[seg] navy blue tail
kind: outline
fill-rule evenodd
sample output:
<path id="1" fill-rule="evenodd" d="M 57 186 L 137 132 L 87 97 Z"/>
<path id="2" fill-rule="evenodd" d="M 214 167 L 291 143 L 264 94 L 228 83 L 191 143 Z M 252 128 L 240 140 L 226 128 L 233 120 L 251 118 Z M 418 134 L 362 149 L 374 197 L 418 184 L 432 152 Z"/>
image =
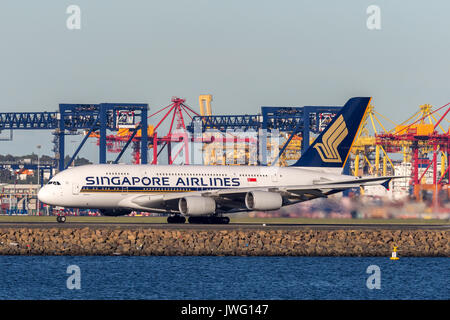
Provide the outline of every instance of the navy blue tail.
<path id="1" fill-rule="evenodd" d="M 343 167 L 347 159 L 360 125 L 368 108 L 371 97 L 358 97 L 350 99 L 322 133 L 317 137 L 313 143 L 293 166 L 304 167 Z"/>

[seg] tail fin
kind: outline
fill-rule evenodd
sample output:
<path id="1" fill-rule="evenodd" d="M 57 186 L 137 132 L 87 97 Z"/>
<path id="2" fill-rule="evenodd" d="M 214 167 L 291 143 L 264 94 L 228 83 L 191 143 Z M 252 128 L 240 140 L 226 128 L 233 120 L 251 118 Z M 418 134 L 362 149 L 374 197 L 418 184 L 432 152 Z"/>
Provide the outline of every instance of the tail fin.
<path id="1" fill-rule="evenodd" d="M 342 168 L 347 160 L 351 148 L 355 140 L 356 135 L 363 120 L 371 99 L 368 97 L 357 97 L 349 100 L 326 128 L 293 166 L 296 167 L 317 167 Z"/>

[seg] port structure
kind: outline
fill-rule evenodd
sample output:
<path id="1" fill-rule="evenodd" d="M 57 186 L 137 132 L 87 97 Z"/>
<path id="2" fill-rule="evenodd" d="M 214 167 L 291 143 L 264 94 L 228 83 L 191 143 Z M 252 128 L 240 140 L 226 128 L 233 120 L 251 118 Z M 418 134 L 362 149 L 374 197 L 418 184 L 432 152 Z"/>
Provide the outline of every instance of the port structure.
<path id="1" fill-rule="evenodd" d="M 447 132 L 443 127 L 444 121 L 450 122 L 446 118 L 450 111 L 450 103 L 449 103 L 433 111 L 430 104 L 421 105 L 418 111 L 401 124 L 397 126 L 392 130 L 375 135 L 376 140 L 376 144 L 381 146 L 389 153 L 403 153 L 403 163 L 411 163 L 410 180 L 410 194 L 414 195 L 416 199 L 420 199 L 420 192 L 423 190 L 432 190 L 434 201 L 437 205 L 439 191 L 447 189 L 447 193 L 450 191 L 448 187 L 449 183 L 450 134 L 450 128 Z M 432 169 L 432 183 L 427 183 L 423 179 L 431 167 Z M 438 167 L 439 153 L 440 155 L 440 174 L 438 171 Z M 441 115 L 437 112 L 441 110 L 445 112 Z M 430 154 L 433 159 L 428 159 Z"/>
<path id="2" fill-rule="evenodd" d="M 90 133 L 98 131 L 100 140 L 99 147 L 99 163 L 106 163 L 106 142 L 107 130 L 117 131 L 122 127 L 130 127 L 134 128 L 130 141 L 140 128 L 143 132 L 142 136 L 141 153 L 141 163 L 147 163 L 148 140 L 147 129 L 147 124 L 148 104 L 138 103 L 111 103 L 89 104 L 64 104 L 59 104 L 59 111 L 51 112 L 14 112 L 0 113 L 0 131 L 5 130 L 49 130 L 53 130 L 55 147 L 55 159 L 59 171 L 66 169 L 73 161 L 85 143 Z M 65 164 L 65 137 L 68 135 L 78 134 L 78 130 L 87 130 L 87 133 L 71 158 L 67 164 Z M 125 150 L 129 143 L 127 143 L 124 150 L 119 154 L 115 161 L 117 163 Z M 139 123 L 133 123 L 137 118 L 141 119 Z"/>
<path id="3" fill-rule="evenodd" d="M 387 128 L 386 121 L 391 125 L 398 126 L 395 122 L 377 112 L 371 103 L 362 122 L 361 128 L 353 145 L 351 151 L 352 156 L 354 156 L 351 173 L 355 176 L 370 175 L 375 176 L 393 174 L 394 167 L 394 162 L 389 156 L 384 147 L 380 144 L 376 144 L 376 135 L 382 132 L 388 132 Z M 390 172 L 388 172 L 388 162 L 390 165 Z"/>
<path id="4" fill-rule="evenodd" d="M 199 98 L 200 115 L 186 104 L 186 100 L 178 97 L 172 97 L 171 103 L 148 116 L 148 136 L 148 149 L 152 151 L 152 164 L 157 164 L 163 149 L 167 151 L 167 164 L 173 164 L 183 154 L 181 161 L 185 164 L 190 164 L 190 153 L 189 142 L 195 142 L 202 143 L 204 149 L 214 143 L 219 143 L 225 147 L 232 146 L 235 159 L 243 155 L 246 160 L 243 164 L 247 164 L 249 157 L 248 144 L 256 144 L 273 148 L 271 141 L 267 141 L 264 134 L 261 141 L 253 137 L 242 138 L 226 134 L 230 130 L 245 131 L 252 130 L 256 132 L 260 130 L 275 131 L 283 136 L 285 141 L 282 147 L 276 146 L 279 150 L 278 156 L 271 163 L 278 162 L 279 165 L 287 165 L 286 160 L 295 160 L 299 158 L 301 150 L 306 150 L 310 142 L 310 133 L 319 134 L 330 122 L 341 107 L 334 106 L 277 107 L 261 107 L 261 114 L 251 115 L 212 115 L 211 103 L 212 95 L 203 93 Z M 124 143 L 133 142 L 133 160 L 135 164 L 141 163 L 138 145 L 142 146 L 140 130 L 135 136 L 131 137 L 132 133 L 131 129 L 124 129 L 106 137 L 105 144 L 109 152 L 118 153 Z M 225 160 L 217 161 L 217 159 L 224 158 L 223 154 L 210 155 L 205 153 L 204 164 L 238 164 L 236 163 L 225 163 Z M 222 134 L 217 135 L 199 134 L 196 130 L 196 126 L 200 126 L 201 133 L 211 129 Z M 271 165 L 266 159 L 267 149 L 262 148 L 262 164 Z M 98 133 L 85 132 L 90 137 L 97 138 L 97 145 L 102 145 Z M 166 134 L 160 133 L 164 126 L 169 128 Z M 177 144 L 177 150 L 173 153 L 172 144 Z M 237 155 L 238 150 L 241 154 Z"/>
<path id="5" fill-rule="evenodd" d="M 112 135 L 105 137 L 105 143 L 102 143 L 99 134 L 86 132 L 86 135 L 93 138 L 97 138 L 97 145 L 105 145 L 109 152 L 115 153 L 119 152 L 123 153 L 123 145 L 127 146 L 131 142 L 133 145 L 133 164 L 144 163 L 141 158 L 148 155 L 142 148 L 143 145 L 147 145 L 147 149 L 152 151 L 152 157 L 151 164 L 158 164 L 158 159 L 163 151 L 167 150 L 167 163 L 172 165 L 183 152 L 185 157 L 182 161 L 186 164 L 190 164 L 189 143 L 192 139 L 188 135 L 186 128 L 186 124 L 199 114 L 190 108 L 185 102 L 187 100 L 177 97 L 172 97 L 170 104 L 162 108 L 151 114 L 146 118 L 146 122 L 155 123 L 155 125 L 151 124 L 147 124 L 147 139 L 145 143 L 142 134 L 143 130 L 129 129 L 122 129 Z M 172 151 L 172 144 L 178 144 L 184 143 L 174 154 Z M 169 128 L 167 134 L 158 133 L 165 126 Z"/>
<path id="6" fill-rule="evenodd" d="M 188 141 L 202 142 L 204 146 L 217 142 L 233 145 L 235 158 L 244 154 L 247 160 L 250 154 L 248 144 L 271 147 L 271 141 L 264 141 L 264 135 L 253 138 L 226 135 L 228 130 L 244 132 L 251 130 L 258 132 L 262 130 L 279 132 L 285 139 L 283 145 L 277 145 L 278 155 L 272 163 L 278 160 L 279 165 L 286 165 L 286 160 L 296 160 L 312 141 L 312 134 L 318 134 L 324 129 L 341 107 L 332 106 L 277 107 L 263 106 L 259 114 L 223 115 L 213 115 L 211 109 L 212 95 L 199 95 L 200 115 L 185 104 L 185 99 L 173 97 L 170 104 L 148 116 L 148 104 L 111 103 L 97 104 L 59 104 L 59 112 L 16 112 L 0 113 L 0 130 L 10 130 L 11 139 L 13 130 L 53 130 L 55 137 L 55 158 L 58 162 L 58 169 L 62 170 L 72 163 L 88 137 L 98 138 L 99 154 L 99 163 L 106 163 L 106 151 L 119 153 L 114 163 L 118 162 L 128 146 L 133 145 L 134 163 L 148 163 L 147 151 L 152 150 L 153 157 L 150 163 L 157 164 L 163 150 L 167 151 L 167 163 L 172 164 L 184 152 L 183 161 L 185 165 L 190 163 Z M 409 180 L 410 192 L 418 195 L 418 190 L 448 187 L 449 165 L 449 149 L 450 131 L 444 129 L 450 110 L 448 104 L 434 111 L 430 104 L 424 104 L 410 117 L 399 125 L 378 113 L 370 105 L 352 152 L 354 175 L 368 174 L 377 175 L 397 174 L 395 167 L 399 166 L 399 160 L 392 160 L 388 154 L 403 154 L 403 164 L 410 166 Z M 71 158 L 68 164 L 64 165 L 64 136 L 78 133 L 84 129 L 85 137 Z M 222 133 L 222 137 L 212 139 L 206 135 L 195 136 L 195 126 L 200 127 L 203 133 L 210 129 Z M 224 155 L 219 153 L 208 159 L 205 164 L 239 164 L 216 160 Z M 432 171 L 433 183 L 427 186 L 424 176 Z M 389 130 L 382 123 L 382 118 L 394 126 Z M 344 172 L 350 175 L 350 161 L 347 161 Z M 163 127 L 169 127 L 168 134 L 161 133 Z M 368 127 L 371 123 L 374 135 L 370 135 Z M 259 165 L 272 165 L 264 160 Z M 112 131 L 113 135 L 106 135 L 106 130 Z M 264 154 L 268 149 L 259 150 Z M 172 148 L 172 144 L 177 144 L 177 148 Z M 440 171 L 437 166 L 440 158 Z M 375 124 L 379 125 L 380 129 L 375 128 Z M 237 155 L 238 148 L 242 154 Z M 156 124 L 150 126 L 147 122 Z"/>
<path id="7" fill-rule="evenodd" d="M 277 161 L 288 151 L 295 149 L 295 153 L 289 152 L 289 156 L 284 159 L 293 160 L 292 156 L 298 158 L 309 146 L 311 139 L 310 133 L 319 134 L 327 125 L 339 111 L 342 108 L 338 106 L 315 106 L 293 107 L 269 106 L 261 106 L 261 114 L 229 115 L 202 115 L 193 117 L 191 124 L 186 127 L 190 133 L 194 133 L 199 127 L 204 132 L 210 130 L 215 130 L 224 134 L 231 131 L 240 132 L 252 131 L 257 133 L 262 131 L 264 133 L 259 135 L 259 145 L 264 146 L 268 145 L 267 137 L 266 133 L 272 132 L 283 133 L 286 139 L 279 151 L 277 156 L 268 163 L 266 147 L 259 150 L 260 156 L 258 160 L 259 165 L 268 165 L 281 162 Z M 221 142 L 225 142 L 234 137 L 228 138 L 225 137 Z"/>
<path id="8" fill-rule="evenodd" d="M 420 105 L 417 111 L 400 124 L 398 124 L 376 111 L 374 106 L 370 105 L 364 119 L 363 124 L 351 151 L 352 157 L 351 174 L 356 176 L 369 175 L 375 176 L 382 175 L 391 175 L 404 176 L 405 178 L 394 180 L 392 183 L 397 194 L 407 189 L 409 194 L 414 196 L 417 200 L 421 200 L 420 191 L 425 190 L 433 191 L 434 198 L 441 190 L 448 188 L 448 144 L 450 133 L 444 128 L 445 122 L 449 123 L 448 117 L 449 111 L 448 104 L 436 110 L 429 104 Z M 439 110 L 444 110 L 443 115 L 439 114 Z M 438 164 L 440 159 L 440 169 Z"/>

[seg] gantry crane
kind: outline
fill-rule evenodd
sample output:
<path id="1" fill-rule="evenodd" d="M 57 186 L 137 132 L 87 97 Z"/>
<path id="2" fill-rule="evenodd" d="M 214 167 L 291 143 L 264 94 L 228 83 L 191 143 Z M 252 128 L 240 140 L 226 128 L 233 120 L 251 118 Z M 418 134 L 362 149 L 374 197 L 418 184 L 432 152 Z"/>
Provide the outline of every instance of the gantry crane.
<path id="1" fill-rule="evenodd" d="M 99 163 L 106 163 L 107 135 L 107 130 L 112 131 L 117 131 L 123 118 L 122 116 L 131 113 L 137 118 L 141 120 L 137 128 L 141 128 L 147 133 L 147 122 L 142 120 L 147 118 L 148 105 L 141 103 L 101 103 L 99 104 L 59 104 L 59 111 L 51 112 L 8 112 L 0 113 L 0 130 L 46 130 L 51 130 L 54 135 L 54 144 L 55 160 L 57 163 L 59 171 L 66 169 L 73 161 L 76 157 L 92 132 L 98 131 L 99 137 Z M 67 164 L 65 162 L 65 136 L 70 135 L 79 134 L 79 130 L 87 130 L 87 133 Z M 142 163 L 147 163 L 147 142 L 141 145 Z M 147 135 L 143 134 L 142 140 L 147 141 Z"/>
<path id="2" fill-rule="evenodd" d="M 402 152 L 404 156 L 404 162 L 411 162 L 410 177 L 411 190 L 417 200 L 421 198 L 420 194 L 422 190 L 433 190 L 435 201 L 437 201 L 438 192 L 443 189 L 448 189 L 448 174 L 449 168 L 448 164 L 450 145 L 450 132 L 444 130 L 443 125 L 444 120 L 449 121 L 446 117 L 450 110 L 449 103 L 433 111 L 432 106 L 428 104 L 420 106 L 419 111 L 393 130 L 376 135 L 376 144 L 384 147 L 389 152 Z M 432 167 L 432 183 L 428 183 L 424 176 Z M 442 108 L 445 112 L 439 119 L 435 117 Z M 438 168 L 438 163 L 439 157 L 441 169 L 439 175 Z M 433 159 L 428 159 L 430 154 Z M 413 119 L 412 123 L 407 123 Z"/>
<path id="3" fill-rule="evenodd" d="M 388 175 L 388 163 L 391 165 L 389 174 L 393 174 L 394 166 L 393 162 L 389 157 L 383 146 L 377 145 L 375 136 L 380 130 L 386 131 L 381 119 L 385 120 L 392 124 L 396 125 L 394 122 L 377 112 L 372 104 L 370 104 L 367 111 L 360 130 L 351 151 L 354 156 L 353 173 L 355 176 L 368 175 L 378 176 L 380 173 L 384 176 Z M 371 135 L 370 128 L 374 134 L 374 135 Z M 380 162 L 381 161 L 382 165 L 380 168 Z M 376 127 L 378 123 L 379 128 Z"/>

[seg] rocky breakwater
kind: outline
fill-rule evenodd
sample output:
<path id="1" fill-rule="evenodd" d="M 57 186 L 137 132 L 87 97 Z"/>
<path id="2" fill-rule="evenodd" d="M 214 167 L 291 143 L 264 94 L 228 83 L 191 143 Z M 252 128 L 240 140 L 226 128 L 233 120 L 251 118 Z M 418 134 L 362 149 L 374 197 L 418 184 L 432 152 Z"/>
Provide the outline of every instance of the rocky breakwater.
<path id="1" fill-rule="evenodd" d="M 445 229 L 413 230 L 359 230 L 293 229 L 264 229 L 266 228 L 244 230 L 236 229 L 175 229 L 111 228 L 64 228 L 10 228 L 0 229 L 0 255 L 141 255 L 145 256 L 156 255 L 198 255 L 239 256 L 390 256 L 394 246 L 398 246 L 398 256 L 429 256 L 450 257 L 449 231 Z"/>

